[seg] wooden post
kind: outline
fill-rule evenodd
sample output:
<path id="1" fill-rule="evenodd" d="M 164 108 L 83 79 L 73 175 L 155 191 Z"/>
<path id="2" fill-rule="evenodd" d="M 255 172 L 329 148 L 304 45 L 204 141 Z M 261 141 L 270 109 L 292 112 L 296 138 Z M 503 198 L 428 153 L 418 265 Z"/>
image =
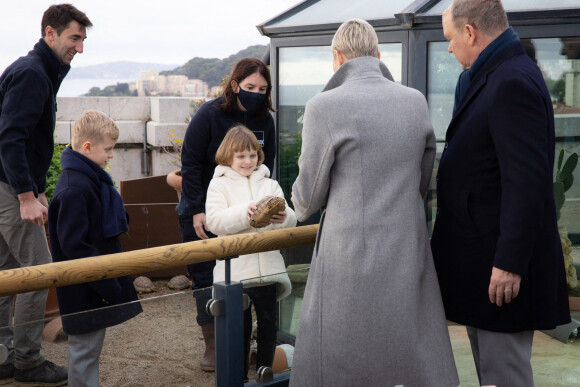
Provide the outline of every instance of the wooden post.
<path id="1" fill-rule="evenodd" d="M 156 270 L 213 260 L 234 255 L 238 255 L 310 245 L 315 241 L 318 225 L 311 225 L 298 227 L 220 237 L 206 240 L 155 247 L 151 248 L 95 257 L 83 258 L 74 260 L 0 271 L 0 296 L 4 296 L 44 289 L 148 272 Z"/>

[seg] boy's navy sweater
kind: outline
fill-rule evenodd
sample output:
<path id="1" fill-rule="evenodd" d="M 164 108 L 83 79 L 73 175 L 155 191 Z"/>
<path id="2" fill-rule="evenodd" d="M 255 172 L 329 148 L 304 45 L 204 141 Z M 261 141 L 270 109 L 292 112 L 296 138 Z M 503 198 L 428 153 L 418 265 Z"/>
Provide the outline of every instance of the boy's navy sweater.
<path id="1" fill-rule="evenodd" d="M 241 124 L 249 128 L 256 136 L 261 143 L 265 154 L 264 164 L 273 172 L 276 149 L 275 129 L 273 117 L 269 113 L 265 119 L 244 111 L 237 110 L 229 116 L 221 107 L 222 97 L 204 103 L 194 116 L 187 129 L 182 150 L 182 198 L 178 208 L 180 215 L 194 215 L 205 211 L 206 194 L 216 166 L 215 155 L 228 130 L 234 126 Z"/>
<path id="2" fill-rule="evenodd" d="M 107 214 L 103 215 L 103 183 L 106 179 L 99 174 L 107 174 L 96 164 L 81 154 L 68 147 L 63 153 L 61 164 L 63 169 L 50 204 L 48 221 L 50 242 L 53 261 L 57 262 L 122 252 L 118 234 L 108 238 L 104 236 L 104 217 L 115 219 L 115 206 L 111 206 Z M 57 294 L 64 331 L 68 334 L 84 334 L 121 323 L 139 314 L 143 310 L 138 302 L 126 305 L 119 305 L 138 300 L 131 276 L 125 276 L 57 288 Z M 113 305 L 119 306 L 101 309 Z"/>
<path id="3" fill-rule="evenodd" d="M 70 65 L 61 65 L 60 60 L 42 38 L 41 39 L 27 55 L 20 58 L 10 65 L 0 77 L 0 181 L 9 184 L 17 194 L 24 192 L 32 191 L 36 194 L 45 192 L 46 187 L 46 174 L 50 166 L 53 153 L 56 110 L 56 94 L 62 81 L 70 69 Z"/>

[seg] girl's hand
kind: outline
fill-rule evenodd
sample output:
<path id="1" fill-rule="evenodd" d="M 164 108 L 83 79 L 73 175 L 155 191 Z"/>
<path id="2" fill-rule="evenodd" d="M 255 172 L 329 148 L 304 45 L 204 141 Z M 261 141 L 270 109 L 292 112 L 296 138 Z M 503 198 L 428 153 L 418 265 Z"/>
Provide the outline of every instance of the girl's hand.
<path id="1" fill-rule="evenodd" d="M 253 204 L 250 204 L 247 210 L 247 218 L 249 222 L 251 218 L 254 214 L 254 210 L 255 212 L 257 210 L 257 206 L 256 203 L 251 203 Z"/>
<path id="2" fill-rule="evenodd" d="M 284 223 L 285 219 L 286 219 L 287 215 L 286 211 L 281 211 L 271 217 L 270 219 L 270 223 L 273 224 L 280 224 Z"/>

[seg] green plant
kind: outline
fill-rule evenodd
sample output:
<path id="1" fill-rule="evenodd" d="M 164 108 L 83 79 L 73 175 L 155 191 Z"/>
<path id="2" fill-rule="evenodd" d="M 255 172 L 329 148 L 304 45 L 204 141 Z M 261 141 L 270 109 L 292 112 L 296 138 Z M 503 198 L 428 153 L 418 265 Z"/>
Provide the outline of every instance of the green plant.
<path id="1" fill-rule="evenodd" d="M 175 137 L 175 128 L 167 133 L 170 140 L 171 146 L 169 147 L 163 148 L 164 152 L 168 154 L 172 159 L 171 163 L 181 168 L 181 155 L 183 144 L 183 139 Z"/>
<path id="2" fill-rule="evenodd" d="M 562 149 L 559 154 L 555 179 L 553 184 L 555 203 L 556 203 L 557 219 L 560 220 L 561 210 L 565 202 L 565 192 L 569 190 L 573 184 L 574 178 L 573 174 L 578 162 L 578 154 L 575 152 L 568 157 L 562 166 L 564 155 L 564 150 Z"/>
<path id="3" fill-rule="evenodd" d="M 54 150 L 50 166 L 46 176 L 46 189 L 45 194 L 49 204 L 54 193 L 55 188 L 62 170 L 60 160 L 62 153 L 67 146 L 63 144 L 58 144 L 55 140 L 54 146 Z"/>
<path id="4" fill-rule="evenodd" d="M 289 202 L 291 196 L 292 186 L 298 175 L 299 170 L 298 167 L 298 160 L 301 152 L 302 136 L 302 132 L 301 130 L 294 134 L 282 133 L 279 148 L 280 171 L 279 180 L 280 185 L 284 192 L 286 198 Z"/>

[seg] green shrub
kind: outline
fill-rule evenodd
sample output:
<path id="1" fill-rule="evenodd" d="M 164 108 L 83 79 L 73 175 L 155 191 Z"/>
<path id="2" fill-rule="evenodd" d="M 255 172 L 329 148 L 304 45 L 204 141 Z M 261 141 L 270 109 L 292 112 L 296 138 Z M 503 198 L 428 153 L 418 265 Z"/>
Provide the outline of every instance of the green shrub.
<path id="1" fill-rule="evenodd" d="M 48 201 L 50 203 L 57 183 L 60 175 L 62 171 L 60 160 L 62 153 L 67 146 L 68 145 L 58 144 L 55 140 L 54 148 L 54 152 L 52 158 L 50 167 L 47 173 L 46 180 L 46 189 L 45 193 Z"/>

